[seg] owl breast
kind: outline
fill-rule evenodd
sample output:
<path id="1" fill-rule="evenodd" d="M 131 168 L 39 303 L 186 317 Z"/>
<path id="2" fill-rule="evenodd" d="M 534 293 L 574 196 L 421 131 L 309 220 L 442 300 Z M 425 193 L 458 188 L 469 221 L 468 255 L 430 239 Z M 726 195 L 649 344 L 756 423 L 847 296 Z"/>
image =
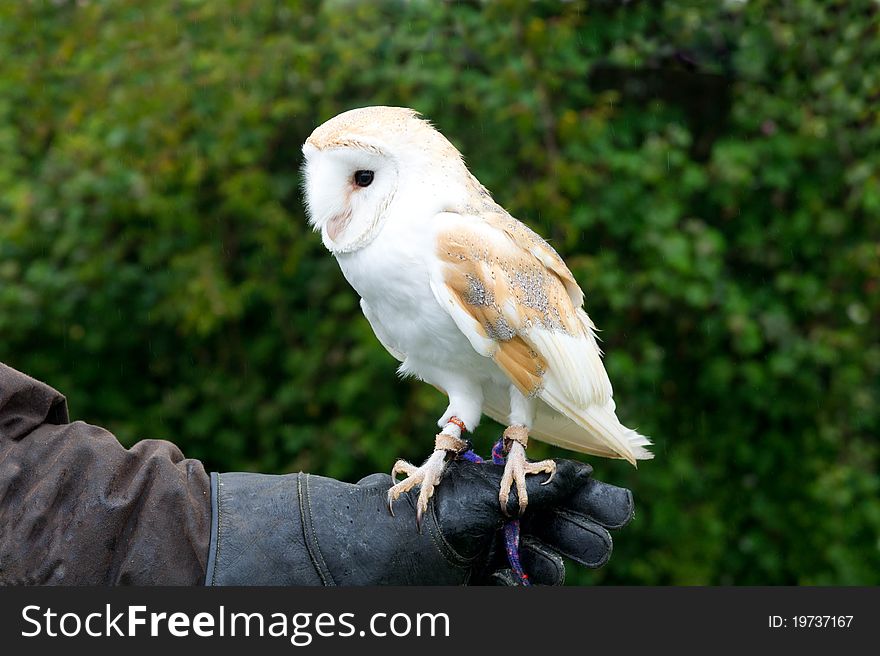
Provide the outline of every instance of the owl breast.
<path id="1" fill-rule="evenodd" d="M 346 279 L 371 308 L 374 318 L 370 322 L 379 339 L 406 356 L 408 368 L 418 369 L 418 363 L 423 361 L 427 365 L 471 368 L 482 365 L 487 360 L 475 352 L 449 315 L 440 305 L 431 290 L 429 268 L 434 257 L 434 236 L 425 226 L 411 225 L 398 226 L 390 222 L 368 246 L 353 252 L 337 254 L 337 260 Z"/>

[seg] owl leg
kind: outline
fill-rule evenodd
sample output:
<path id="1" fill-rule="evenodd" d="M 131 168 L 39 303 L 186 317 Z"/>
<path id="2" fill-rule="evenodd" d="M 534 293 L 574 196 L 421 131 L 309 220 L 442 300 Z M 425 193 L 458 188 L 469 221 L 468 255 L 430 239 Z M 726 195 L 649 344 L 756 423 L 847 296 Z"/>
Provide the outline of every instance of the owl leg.
<path id="1" fill-rule="evenodd" d="M 421 527 L 422 518 L 436 485 L 440 482 L 447 460 L 467 448 L 467 442 L 459 438 L 465 424 L 456 417 L 451 417 L 448 423 L 435 439 L 435 449 L 422 466 L 417 467 L 402 459 L 397 461 L 392 469 L 391 475 L 396 484 L 389 489 L 387 498 L 389 509 L 393 516 L 393 502 L 402 495 L 418 485 L 420 489 L 416 505 L 416 514 L 417 526 Z M 397 484 L 396 477 L 402 473 L 408 477 Z"/>
<path id="2" fill-rule="evenodd" d="M 393 467 L 391 474 L 396 483 L 389 489 L 387 498 L 389 510 L 393 513 L 393 503 L 402 495 L 418 485 L 420 489 L 416 505 L 416 514 L 417 524 L 420 529 L 423 516 L 435 488 L 439 483 L 447 461 L 468 448 L 468 443 L 461 438 L 462 433 L 475 428 L 481 416 L 482 396 L 481 391 L 468 390 L 466 394 L 450 396 L 450 405 L 446 412 L 438 423 L 442 429 L 435 437 L 435 449 L 423 465 L 417 467 L 404 460 L 398 460 Z M 397 483 L 396 476 L 401 473 L 406 474 L 407 478 Z"/>
<path id="3" fill-rule="evenodd" d="M 510 424 L 503 434 L 506 460 L 500 488 L 499 499 L 502 510 L 507 515 L 507 506 L 511 489 L 516 485 L 520 517 L 528 505 L 525 476 L 529 474 L 546 473 L 551 474 L 541 485 L 549 483 L 555 473 L 556 464 L 552 459 L 533 463 L 526 460 L 525 450 L 528 443 L 528 435 L 535 416 L 535 400 L 524 396 L 515 388 L 511 386 L 511 411 L 509 419 Z"/>

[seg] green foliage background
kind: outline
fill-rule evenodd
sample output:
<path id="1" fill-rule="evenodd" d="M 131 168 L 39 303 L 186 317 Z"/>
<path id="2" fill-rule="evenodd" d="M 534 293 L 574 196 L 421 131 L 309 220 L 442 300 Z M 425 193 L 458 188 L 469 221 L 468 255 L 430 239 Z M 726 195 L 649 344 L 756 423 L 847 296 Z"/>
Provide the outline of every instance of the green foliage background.
<path id="1" fill-rule="evenodd" d="M 478 176 L 511 212 L 551 239 L 585 288 L 588 310 L 601 329 L 621 419 L 655 438 L 657 458 L 635 471 L 623 463 L 594 459 L 597 477 L 635 490 L 637 518 L 615 541 L 615 556 L 604 570 L 572 574 L 574 583 L 675 584 L 880 584 L 880 486 L 878 482 L 880 255 L 880 14 L 873 0 L 579 3 L 160 1 L 152 2 L 5 2 L 0 7 L 0 359 L 53 385 L 68 396 L 73 417 L 109 427 L 127 444 L 146 437 L 168 438 L 213 470 L 308 471 L 349 480 L 389 467 L 397 456 L 426 457 L 445 400 L 429 386 L 397 380 L 394 360 L 379 346 L 335 263 L 306 225 L 299 187 L 300 145 L 315 126 L 344 109 L 370 104 L 407 105 L 422 111 L 459 147 Z M 486 452 L 499 427 L 480 428 L 476 443 Z M 571 455 L 541 446 L 534 455 Z"/>

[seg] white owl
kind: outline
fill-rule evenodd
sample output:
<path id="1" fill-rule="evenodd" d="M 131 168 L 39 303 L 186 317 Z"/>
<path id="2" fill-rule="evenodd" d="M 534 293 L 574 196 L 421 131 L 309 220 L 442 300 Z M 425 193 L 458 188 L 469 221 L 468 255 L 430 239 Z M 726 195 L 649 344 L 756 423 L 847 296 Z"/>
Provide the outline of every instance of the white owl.
<path id="1" fill-rule="evenodd" d="M 435 451 L 420 468 L 398 460 L 391 474 L 407 473 L 407 478 L 389 489 L 389 506 L 404 492 L 420 484 L 417 508 L 420 519 L 449 456 L 463 449 L 462 431 L 473 431 L 484 413 L 505 425 L 506 464 L 499 497 L 505 512 L 511 487 L 515 484 L 521 513 L 527 505 L 525 474 L 554 471 L 554 461 L 528 462 L 525 456 L 528 436 L 578 452 L 630 461 L 651 458 L 649 439 L 620 424 L 590 318 L 583 309 L 584 294 L 558 254 L 542 238 L 505 211 L 469 171 L 457 149 L 413 109 L 380 106 L 357 109 L 340 114 L 317 128 L 303 145 L 306 201 L 311 223 L 338 262 L 346 279 L 361 297 L 361 308 L 380 342 L 401 364 L 398 372 L 431 383 L 449 397 L 449 406 L 438 422 L 442 430 L 435 438 Z"/>

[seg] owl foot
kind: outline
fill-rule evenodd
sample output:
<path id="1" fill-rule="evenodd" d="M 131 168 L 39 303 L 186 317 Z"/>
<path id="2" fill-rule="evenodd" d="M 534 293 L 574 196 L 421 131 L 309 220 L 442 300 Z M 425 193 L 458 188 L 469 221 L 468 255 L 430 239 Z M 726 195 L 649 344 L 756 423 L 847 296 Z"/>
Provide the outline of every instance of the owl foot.
<path id="1" fill-rule="evenodd" d="M 512 426 L 504 431 L 505 445 L 508 450 L 503 474 L 500 487 L 499 500 L 503 514 L 508 515 L 507 506 L 511 489 L 516 484 L 519 507 L 519 517 L 523 514 L 528 504 L 528 496 L 526 488 L 525 476 L 529 474 L 546 473 L 551 474 L 541 485 L 545 485 L 551 481 L 556 472 L 556 463 L 552 460 L 546 460 L 532 463 L 526 459 L 525 452 L 528 430 L 522 426 Z"/>
<path id="2" fill-rule="evenodd" d="M 467 443 L 459 438 L 463 425 L 460 419 L 452 417 L 446 427 L 435 438 L 435 450 L 420 468 L 402 459 L 397 461 L 392 469 L 391 476 L 395 483 L 388 491 L 387 500 L 389 510 L 393 516 L 393 503 L 403 494 L 419 485 L 420 489 L 416 505 L 416 521 L 420 531 L 423 516 L 435 488 L 439 483 L 446 464 L 447 458 L 468 448 Z M 395 476 L 404 472 L 408 477 L 398 483 Z"/>
<path id="3" fill-rule="evenodd" d="M 408 462 L 401 459 L 396 462 L 391 473 L 392 478 L 396 483 L 388 491 L 387 499 L 389 511 L 393 514 L 393 502 L 405 493 L 419 485 L 420 489 L 416 505 L 416 521 L 420 531 L 423 516 L 435 487 L 439 483 L 446 464 L 446 450 L 436 449 L 421 467 L 417 467 Z M 405 473 L 408 477 L 400 482 L 396 482 L 396 476 L 401 473 Z"/>

